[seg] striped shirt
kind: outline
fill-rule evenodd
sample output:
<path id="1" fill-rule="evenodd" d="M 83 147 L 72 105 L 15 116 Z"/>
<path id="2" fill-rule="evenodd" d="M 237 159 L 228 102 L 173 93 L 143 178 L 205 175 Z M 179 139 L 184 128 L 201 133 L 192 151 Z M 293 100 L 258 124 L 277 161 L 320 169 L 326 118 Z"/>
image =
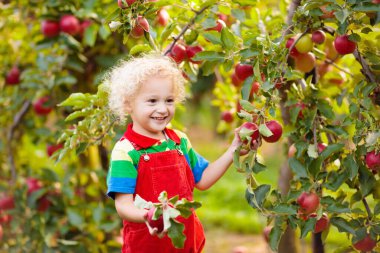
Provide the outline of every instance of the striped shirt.
<path id="1" fill-rule="evenodd" d="M 113 199 L 114 199 L 116 193 L 123 193 L 132 194 L 135 192 L 137 176 L 138 176 L 138 163 L 141 155 L 158 152 L 162 152 L 176 149 L 176 145 L 178 144 L 186 159 L 193 174 L 195 183 L 199 182 L 202 176 L 203 171 L 208 165 L 208 161 L 196 152 L 192 147 L 188 138 L 184 133 L 177 130 L 165 129 L 165 134 L 169 137 L 168 139 L 160 140 L 153 139 L 139 134 L 132 130 L 132 125 L 129 125 L 124 137 L 117 142 L 114 147 L 111 154 L 110 168 L 107 177 L 107 187 L 108 185 L 107 195 Z"/>

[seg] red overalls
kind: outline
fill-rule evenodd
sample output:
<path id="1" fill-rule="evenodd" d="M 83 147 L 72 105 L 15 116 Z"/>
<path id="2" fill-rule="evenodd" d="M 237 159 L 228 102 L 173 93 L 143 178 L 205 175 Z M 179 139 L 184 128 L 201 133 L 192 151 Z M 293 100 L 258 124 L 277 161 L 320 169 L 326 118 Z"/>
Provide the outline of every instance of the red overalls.
<path id="1" fill-rule="evenodd" d="M 178 150 L 171 150 L 169 151 L 146 154 L 149 156 L 149 160 L 144 159 L 145 154 L 141 154 L 138 166 L 138 174 L 135 191 L 134 195 L 137 194 L 147 201 L 158 202 L 158 196 L 163 191 L 168 192 L 168 199 L 178 194 L 180 199 L 185 198 L 193 201 L 194 177 L 183 153 Z M 189 218 L 178 217 L 177 220 L 185 225 L 184 232 L 186 236 L 185 244 L 183 249 L 176 249 L 172 244 L 170 238 L 166 235 L 161 239 L 150 234 L 145 223 L 138 223 L 123 221 L 123 242 L 122 253 L 196 253 L 201 252 L 204 246 L 205 240 L 203 228 L 197 216 L 193 213 Z"/>

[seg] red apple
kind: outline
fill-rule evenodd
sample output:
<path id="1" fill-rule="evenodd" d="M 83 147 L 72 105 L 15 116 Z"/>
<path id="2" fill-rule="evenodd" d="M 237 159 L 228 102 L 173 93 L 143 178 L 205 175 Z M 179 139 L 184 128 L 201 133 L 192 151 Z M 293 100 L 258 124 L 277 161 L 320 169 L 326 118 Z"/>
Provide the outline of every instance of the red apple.
<path id="1" fill-rule="evenodd" d="M 34 111 L 35 111 L 37 115 L 45 115 L 49 114 L 52 110 L 53 109 L 51 105 L 50 97 L 46 96 L 38 99 L 33 105 Z"/>
<path id="2" fill-rule="evenodd" d="M 186 46 L 186 50 L 187 58 L 188 58 L 190 62 L 197 64 L 203 63 L 201 62 L 203 61 L 195 61 L 191 59 L 198 53 L 203 51 L 203 48 L 201 46 L 197 45 L 195 46 Z"/>
<path id="3" fill-rule="evenodd" d="M 299 112 L 298 113 L 297 118 L 302 119 L 304 118 L 303 111 L 306 107 L 306 106 L 303 102 L 299 101 L 297 103 L 291 106 L 292 107 L 300 108 Z"/>
<path id="4" fill-rule="evenodd" d="M 323 213 L 321 218 L 316 222 L 314 230 L 314 233 L 319 233 L 327 229 L 327 228 L 329 224 L 329 219 L 327 215 L 328 214 Z M 313 213 L 309 216 L 312 217 L 317 217 L 317 214 Z"/>
<path id="5" fill-rule="evenodd" d="M 233 122 L 234 118 L 232 112 L 228 111 L 223 111 L 221 114 L 221 119 L 226 122 L 229 123 Z"/>
<path id="6" fill-rule="evenodd" d="M 162 215 L 156 220 L 153 219 L 156 208 L 150 208 L 147 215 L 147 220 L 149 224 L 152 228 L 157 228 L 157 232 L 159 233 L 163 231 L 164 227 L 163 217 Z"/>
<path id="7" fill-rule="evenodd" d="M 321 153 L 326 149 L 327 145 L 323 143 L 318 143 L 317 145 L 318 153 Z"/>
<path id="8" fill-rule="evenodd" d="M 311 193 L 304 192 L 298 197 L 297 202 L 299 204 L 301 213 L 308 214 L 310 214 L 316 211 L 318 207 L 320 202 L 319 197 L 316 193 L 311 192 Z"/>
<path id="9" fill-rule="evenodd" d="M 322 78 L 323 78 L 324 75 L 328 72 L 332 71 L 333 69 L 330 63 L 324 62 L 322 63 L 318 65 L 317 64 L 317 69 L 319 77 Z"/>
<path id="10" fill-rule="evenodd" d="M 226 27 L 226 25 L 224 21 L 220 19 L 219 18 L 216 22 L 216 26 L 211 28 L 206 29 L 206 31 L 214 30 L 220 32 L 222 32 L 220 31 L 224 28 L 222 27 Z"/>
<path id="11" fill-rule="evenodd" d="M 252 83 L 252 87 L 251 90 L 250 95 L 253 96 L 253 94 L 258 94 L 258 92 L 260 88 L 260 83 L 256 81 Z"/>
<path id="12" fill-rule="evenodd" d="M 350 40 L 349 39 L 347 34 L 344 35 L 340 36 L 339 36 L 335 38 L 334 42 L 334 46 L 337 52 L 342 55 L 349 54 L 354 52 L 356 48 L 356 43 Z"/>
<path id="13" fill-rule="evenodd" d="M 161 9 L 157 12 L 157 22 L 162 26 L 166 26 L 170 18 L 169 14 L 166 9 L 163 8 Z"/>
<path id="14" fill-rule="evenodd" d="M 302 54 L 298 55 L 295 59 L 295 69 L 305 73 L 310 72 L 315 66 L 316 59 L 313 53 L 309 52 L 310 53 Z"/>
<path id="15" fill-rule="evenodd" d="M 235 67 L 235 73 L 238 79 L 241 79 L 239 80 L 243 81 L 250 76 L 253 75 L 253 69 L 252 65 L 238 63 Z"/>
<path id="16" fill-rule="evenodd" d="M 50 207 L 51 203 L 52 202 L 48 199 L 47 195 L 45 195 L 41 197 L 38 201 L 37 206 L 37 210 L 40 212 L 44 212 Z"/>
<path id="17" fill-rule="evenodd" d="M 319 44 L 323 44 L 326 38 L 326 36 L 324 32 L 320 30 L 317 30 L 312 33 L 311 39 L 314 43 Z"/>
<path id="18" fill-rule="evenodd" d="M 46 149 L 48 156 L 50 157 L 58 150 L 63 148 L 63 144 L 61 143 L 58 144 L 48 145 Z"/>
<path id="19" fill-rule="evenodd" d="M 144 31 L 149 32 L 149 24 L 147 20 L 142 16 L 138 16 L 138 17 L 136 20 L 135 26 L 132 29 L 131 33 L 132 37 L 137 38 L 138 38 L 144 35 Z"/>
<path id="20" fill-rule="evenodd" d="M 266 242 L 269 243 L 270 236 L 269 238 L 269 236 L 272 229 L 272 227 L 270 226 L 266 226 L 263 230 L 263 236 Z"/>
<path id="21" fill-rule="evenodd" d="M 360 251 L 367 252 L 372 251 L 376 246 L 377 242 L 371 238 L 369 234 L 367 234 L 363 239 L 353 244 L 354 248 Z"/>
<path id="22" fill-rule="evenodd" d="M 56 37 L 60 32 L 60 26 L 59 22 L 50 20 L 45 20 L 42 22 L 41 29 L 41 30 L 45 37 L 49 38 Z"/>
<path id="23" fill-rule="evenodd" d="M 60 28 L 62 32 L 72 35 L 75 35 L 80 32 L 80 23 L 78 19 L 75 16 L 71 15 L 65 15 L 61 17 L 60 22 Z"/>
<path id="24" fill-rule="evenodd" d="M 310 52 L 313 48 L 313 42 L 310 34 L 304 34 L 296 43 L 295 48 L 296 46 L 297 51 L 303 54 Z"/>
<path id="25" fill-rule="evenodd" d="M 294 157 L 297 151 L 297 150 L 294 143 L 289 147 L 288 154 L 288 158 Z"/>
<path id="26" fill-rule="evenodd" d="M 6 76 L 6 81 L 5 79 L 6 85 L 16 85 L 20 83 L 20 71 L 18 67 L 17 66 L 13 66 L 11 70 L 10 70 Z"/>
<path id="27" fill-rule="evenodd" d="M 260 136 L 259 133 L 258 127 L 255 123 L 249 122 L 244 122 L 239 128 L 239 133 L 244 129 L 251 131 L 254 131 L 250 134 L 251 140 L 251 142 L 258 140 L 259 136 Z M 248 144 L 248 140 L 246 139 L 241 140 L 244 144 Z M 240 135 L 239 136 L 240 138 Z"/>
<path id="28" fill-rule="evenodd" d="M 371 151 L 366 154 L 365 160 L 366 164 L 369 169 L 374 170 L 380 171 L 380 152 L 378 153 L 374 152 L 376 151 Z"/>
<path id="29" fill-rule="evenodd" d="M 39 180 L 35 178 L 30 177 L 26 179 L 27 189 L 28 187 L 27 194 L 29 195 L 36 191 L 41 189 L 42 187 L 41 181 L 39 181 Z"/>
<path id="30" fill-rule="evenodd" d="M 323 13 L 323 15 L 319 16 L 323 19 L 332 18 L 334 18 L 334 11 L 327 11 L 326 6 L 327 5 L 324 5 L 320 7 L 320 8 Z"/>
<path id="31" fill-rule="evenodd" d="M 92 21 L 90 20 L 84 20 L 80 25 L 80 29 L 79 33 L 82 37 L 83 36 L 86 30 L 92 23 Z"/>
<path id="32" fill-rule="evenodd" d="M 243 81 L 240 80 L 236 75 L 236 73 L 233 73 L 231 76 L 231 80 L 233 85 L 236 87 L 240 87 L 242 85 Z"/>
<path id="33" fill-rule="evenodd" d="M 291 51 L 290 52 L 290 56 L 294 57 L 293 58 L 298 56 L 301 53 L 295 48 L 297 47 L 293 47 Z M 289 38 L 286 43 L 286 48 L 288 48 L 288 49 L 294 44 L 295 40 L 295 38 L 293 37 L 291 38 Z"/>
<path id="34" fill-rule="evenodd" d="M 376 4 L 380 4 L 380 0 L 372 0 L 372 3 Z"/>
<path id="35" fill-rule="evenodd" d="M 118 0 L 118 6 L 123 9 L 126 8 L 134 3 L 136 0 Z M 123 2 L 123 1 L 127 3 L 127 5 L 124 3 Z"/>
<path id="36" fill-rule="evenodd" d="M 242 108 L 243 109 L 239 101 L 237 101 L 236 108 L 236 110 L 238 113 L 241 112 Z"/>
<path id="37" fill-rule="evenodd" d="M 271 121 L 267 121 L 265 124 L 267 127 L 272 133 L 272 135 L 268 137 L 264 136 L 261 137 L 267 142 L 272 143 L 276 142 L 281 138 L 282 134 L 282 125 L 278 122 L 275 120 L 269 120 Z"/>
<path id="38" fill-rule="evenodd" d="M 185 46 L 184 46 L 180 44 L 175 44 L 171 51 L 167 54 L 170 58 L 171 58 L 178 64 L 182 62 L 186 57 L 187 55 Z M 169 48 L 170 45 L 169 45 L 165 51 Z"/>
<path id="39" fill-rule="evenodd" d="M 0 199 L 0 210 L 6 210 L 13 209 L 15 208 L 15 204 L 14 199 L 12 196 L 5 196 Z"/>
<path id="40" fill-rule="evenodd" d="M 2 212 L 0 209 L 0 224 L 8 224 L 12 221 L 13 217 L 11 215 L 7 214 L 2 214 Z"/>

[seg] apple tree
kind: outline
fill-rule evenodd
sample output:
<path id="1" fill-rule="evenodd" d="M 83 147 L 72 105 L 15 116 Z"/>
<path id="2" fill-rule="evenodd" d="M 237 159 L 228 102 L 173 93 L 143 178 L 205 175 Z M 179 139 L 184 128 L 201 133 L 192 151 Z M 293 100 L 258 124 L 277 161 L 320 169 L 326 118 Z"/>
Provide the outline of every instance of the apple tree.
<path id="1" fill-rule="evenodd" d="M 55 1 L 5 4 L 4 13 L 6 17 L 0 33 L 10 35 L 1 51 L 5 70 L 1 98 L 2 108 L 7 108 L 0 116 L 7 131 L 1 135 L 2 163 L 7 176 L 2 181 L 6 203 L 1 207 L 6 241 L 5 249 L 35 244 L 41 247 L 58 247 L 62 250 L 103 247 L 92 243 L 94 239 L 104 243 L 104 251 L 116 243 L 112 232 L 118 224 L 110 206 L 95 197 L 105 191 L 101 181 L 107 170 L 107 152 L 111 148 L 110 139 L 116 134 L 118 120 L 106 109 L 107 89 L 101 81 L 102 71 L 115 63 L 116 59 L 156 51 L 169 56 L 180 66 L 191 87 L 210 76 L 217 81 L 211 85 L 215 98 L 212 103 L 220 109 L 222 121 L 218 125 L 218 131 L 230 132 L 241 124 L 239 135 L 248 154 L 240 159 L 237 149 L 234 159 L 235 168 L 246 177 L 247 190 L 244 194 L 250 206 L 267 218 L 269 246 L 281 252 L 297 252 L 294 230 L 302 238 L 312 233 L 314 252 L 324 252 L 323 241 L 328 236 L 331 225 L 346 234 L 347 241 L 340 250 L 374 251 L 379 249 L 380 230 L 379 215 L 380 134 L 379 130 L 380 80 L 379 30 L 380 6 L 377 0 L 269 1 L 240 0 L 228 1 L 188 1 L 106 0 L 59 3 Z M 258 157 L 263 142 L 280 144 L 280 140 L 287 148 L 287 162 L 281 167 L 279 186 L 259 183 L 255 176 L 268 168 Z M 41 146 L 49 142 L 59 145 L 49 149 L 62 167 L 61 172 L 30 160 L 30 154 L 41 157 Z M 34 232 L 38 223 L 39 232 L 33 238 L 20 233 L 20 226 Z M 49 202 L 48 212 L 40 212 L 44 197 Z M 26 216 L 36 219 L 9 219 L 26 211 Z M 29 176 L 39 174 L 39 181 Z M 8 182 L 12 182 L 11 190 L 6 187 Z"/>

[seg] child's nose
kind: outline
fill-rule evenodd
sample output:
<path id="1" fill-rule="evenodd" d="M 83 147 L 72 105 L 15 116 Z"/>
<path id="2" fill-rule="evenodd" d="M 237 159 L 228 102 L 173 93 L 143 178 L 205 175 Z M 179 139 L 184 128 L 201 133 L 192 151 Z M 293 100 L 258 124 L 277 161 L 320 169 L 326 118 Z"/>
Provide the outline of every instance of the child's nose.
<path id="1" fill-rule="evenodd" d="M 164 103 L 158 103 L 157 110 L 159 112 L 166 112 L 167 110 L 167 105 Z"/>

